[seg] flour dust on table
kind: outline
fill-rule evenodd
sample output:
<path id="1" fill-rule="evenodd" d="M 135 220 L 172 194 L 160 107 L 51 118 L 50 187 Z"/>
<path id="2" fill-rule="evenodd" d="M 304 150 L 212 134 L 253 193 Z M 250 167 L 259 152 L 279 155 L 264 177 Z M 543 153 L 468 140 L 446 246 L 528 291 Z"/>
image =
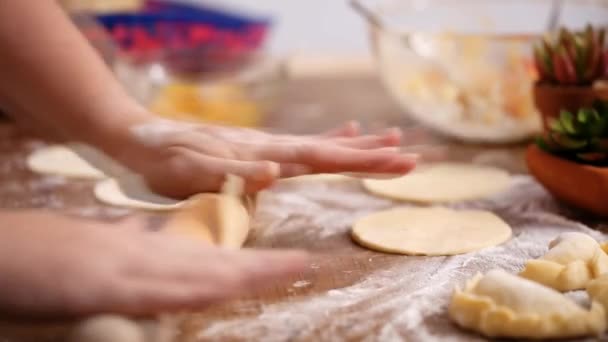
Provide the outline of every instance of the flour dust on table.
<path id="1" fill-rule="evenodd" d="M 497 267 L 516 275 L 527 261 L 544 255 L 550 242 L 563 232 L 579 232 L 587 234 L 598 240 L 605 240 L 604 235 L 580 223 L 566 219 L 562 214 L 565 210 L 536 182 L 528 176 L 513 176 L 506 190 L 486 199 L 446 205 L 451 208 L 493 211 L 513 228 L 512 238 L 499 246 L 487 248 L 478 252 L 446 257 L 409 257 L 391 256 L 399 259 L 387 265 L 377 263 L 387 257 L 369 252 L 367 258 L 358 260 L 378 269 L 364 272 L 358 281 L 310 295 L 292 297 L 288 302 L 271 303 L 260 306 L 254 301 L 242 301 L 234 308 L 243 312 L 228 319 L 189 321 L 196 329 L 192 334 L 201 340 L 294 340 L 294 331 L 298 331 L 296 340 L 330 340 L 336 337 L 347 340 L 426 341 L 487 341 L 483 337 L 460 329 L 449 321 L 447 308 L 455 286 L 464 284 L 479 272 L 484 273 Z M 394 202 L 361 193 L 359 181 L 352 180 L 329 185 L 302 186 L 295 191 L 293 186 L 279 187 L 264 193 L 258 200 L 254 226 L 259 232 L 253 246 L 267 246 L 283 240 L 285 236 L 299 233 L 307 238 L 300 240 L 299 248 L 323 250 L 324 242 L 348 235 L 352 224 L 358 219 L 376 211 L 396 208 Z M 314 275 L 324 271 L 325 265 L 316 262 L 310 266 L 313 276 L 304 279 L 312 282 L 311 287 L 318 285 Z M 586 300 L 587 296 L 582 290 L 574 293 Z M 324 214 L 319 216 L 319 208 L 323 208 Z M 333 251 L 336 245 L 326 244 Z"/>

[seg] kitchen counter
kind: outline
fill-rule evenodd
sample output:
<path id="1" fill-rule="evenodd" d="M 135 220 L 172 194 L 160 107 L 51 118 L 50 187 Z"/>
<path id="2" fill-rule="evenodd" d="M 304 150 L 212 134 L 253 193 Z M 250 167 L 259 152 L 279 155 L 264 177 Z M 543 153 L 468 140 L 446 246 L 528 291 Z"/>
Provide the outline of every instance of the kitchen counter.
<path id="1" fill-rule="evenodd" d="M 565 231 L 583 231 L 599 239 L 606 239 L 600 231 L 606 227 L 604 223 L 556 203 L 526 172 L 522 146 L 491 147 L 462 145 L 431 134 L 426 139 L 426 143 L 445 146 L 448 159 L 500 166 L 514 173 L 511 187 L 504 193 L 488 199 L 451 205 L 458 208 L 479 208 L 493 211 L 513 227 L 514 237 L 500 246 L 465 255 L 450 257 L 413 257 L 383 254 L 363 249 L 350 240 L 348 232 L 353 221 L 368 213 L 404 204 L 378 198 L 366 193 L 357 180 L 339 180 L 311 183 L 286 182 L 260 193 L 251 236 L 245 247 L 255 248 L 294 248 L 309 250 L 314 256 L 308 272 L 286 283 L 271 284 L 266 292 L 209 308 L 203 312 L 169 317 L 164 324 L 176 331 L 175 341 L 246 340 L 272 341 L 371 340 L 444 341 L 484 341 L 480 336 L 462 331 L 450 323 L 445 312 L 452 289 L 477 273 L 497 267 L 516 272 L 527 259 L 542 256 L 550 240 Z M 351 119 L 361 120 L 364 127 L 375 129 L 395 125 L 410 128 L 411 124 L 390 99 L 377 81 L 369 77 L 333 79 L 302 79 L 288 83 L 282 102 L 276 112 L 267 118 L 265 125 L 277 131 L 300 133 L 315 133 Z M 148 217 L 152 229 L 158 215 L 105 206 L 97 203 L 92 194 L 92 182 L 68 181 L 58 177 L 40 177 L 27 171 L 24 163 L 25 155 L 43 143 L 21 135 L 11 124 L 0 125 L 0 208 L 46 208 L 97 220 L 119 220 L 129 215 Z M 70 322 L 0 322 L 0 341 L 61 341 L 70 327 Z"/>

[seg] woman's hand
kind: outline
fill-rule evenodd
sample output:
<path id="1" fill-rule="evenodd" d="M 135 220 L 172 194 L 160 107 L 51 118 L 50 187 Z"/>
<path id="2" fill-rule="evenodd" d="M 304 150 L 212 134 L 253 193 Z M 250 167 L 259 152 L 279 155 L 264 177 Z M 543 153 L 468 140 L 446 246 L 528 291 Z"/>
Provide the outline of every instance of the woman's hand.
<path id="1" fill-rule="evenodd" d="M 50 213 L 29 211 L 25 212 L 0 212 L 0 312 L 5 316 L 34 316 L 51 317 L 94 314 L 109 312 L 131 314 L 151 314 L 156 312 L 200 309 L 211 303 L 241 295 L 246 295 L 272 281 L 287 277 L 303 270 L 306 262 L 305 254 L 298 252 L 276 251 L 229 251 L 162 233 L 151 233 L 137 230 L 137 222 L 132 220 L 110 225 L 88 222 Z"/>
<path id="2" fill-rule="evenodd" d="M 245 179 L 247 192 L 254 192 L 269 186 L 278 178 L 317 173 L 359 172 L 363 173 L 404 174 L 414 168 L 416 156 L 398 153 L 402 133 L 395 128 L 376 135 L 359 135 L 358 124 L 351 123 L 322 135 L 310 136 L 276 135 L 248 129 L 199 124 L 181 123 L 165 120 L 153 120 L 130 127 L 132 139 L 124 146 L 113 156 L 134 171 L 142 175 L 156 192 L 178 198 L 186 197 L 195 193 L 218 191 L 226 174 L 235 174 Z"/>

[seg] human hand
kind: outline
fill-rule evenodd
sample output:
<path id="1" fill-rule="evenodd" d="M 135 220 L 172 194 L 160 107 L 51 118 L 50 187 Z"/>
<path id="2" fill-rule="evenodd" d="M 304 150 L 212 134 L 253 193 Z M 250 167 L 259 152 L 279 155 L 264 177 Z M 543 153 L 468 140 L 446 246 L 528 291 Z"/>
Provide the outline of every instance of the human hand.
<path id="1" fill-rule="evenodd" d="M 146 232 L 135 229 L 138 225 L 133 219 L 111 225 L 89 222 L 45 212 L 28 211 L 24 212 L 0 212 L 0 295 L 0 311 L 4 316 L 51 317 L 106 313 L 143 314 L 200 309 L 212 303 L 241 295 L 246 295 L 271 281 L 282 279 L 303 270 L 306 259 L 305 254 L 299 252 L 277 251 L 229 251 L 167 234 Z"/>
<path id="2" fill-rule="evenodd" d="M 378 135 L 359 135 L 359 128 L 355 122 L 324 134 L 311 136 L 277 135 L 250 129 L 198 124 L 180 123 L 164 120 L 156 120 L 131 127 L 133 137 L 128 146 L 123 146 L 119 155 L 115 157 L 144 177 L 152 189 L 159 193 L 178 198 L 188 197 L 192 194 L 219 190 L 226 174 L 235 174 L 245 179 L 247 192 L 254 192 L 269 186 L 278 178 L 317 173 L 357 172 L 361 173 L 404 174 L 415 167 L 416 155 L 398 153 L 402 133 L 397 129 L 390 129 Z"/>

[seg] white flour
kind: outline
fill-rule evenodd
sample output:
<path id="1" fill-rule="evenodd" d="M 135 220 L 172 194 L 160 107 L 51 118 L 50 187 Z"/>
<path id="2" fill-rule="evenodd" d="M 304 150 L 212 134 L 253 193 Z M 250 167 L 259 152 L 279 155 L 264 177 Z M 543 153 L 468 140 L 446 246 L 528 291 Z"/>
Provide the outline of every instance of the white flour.
<path id="1" fill-rule="evenodd" d="M 494 211 L 513 227 L 514 237 L 505 244 L 475 253 L 450 257 L 407 257 L 407 262 L 397 262 L 373 272 L 354 284 L 309 296 L 296 297 L 289 301 L 266 305 L 258 310 L 234 319 L 209 322 L 198 333 L 198 340 L 263 340 L 267 341 L 334 340 L 339 336 L 344 339 L 370 341 L 480 341 L 484 339 L 456 328 L 448 320 L 445 310 L 454 286 L 463 283 L 477 272 L 485 272 L 494 268 L 500 268 L 513 272 L 520 270 L 526 260 L 541 256 L 547 249 L 547 244 L 560 233 L 568 231 L 581 231 L 601 240 L 605 237 L 600 233 L 556 214 L 562 209 L 530 176 L 516 176 L 507 192 L 489 199 L 454 205 L 459 208 L 480 208 Z M 260 196 L 255 228 L 260 230 L 256 242 L 261 245 L 268 239 L 305 230 L 306 237 L 314 237 L 313 242 L 348 233 L 352 221 L 368 213 L 400 204 L 372 197 L 362 192 L 359 186 L 349 181 L 336 185 L 310 184 L 295 191 L 291 185 L 280 186 Z M 301 280 L 295 284 L 315 285 L 311 280 Z M 584 302 L 586 294 L 576 293 L 576 298 Z M 311 265 L 312 270 L 318 270 L 322 267 L 317 263 Z M 368 261 L 373 263 L 373 253 Z"/>

